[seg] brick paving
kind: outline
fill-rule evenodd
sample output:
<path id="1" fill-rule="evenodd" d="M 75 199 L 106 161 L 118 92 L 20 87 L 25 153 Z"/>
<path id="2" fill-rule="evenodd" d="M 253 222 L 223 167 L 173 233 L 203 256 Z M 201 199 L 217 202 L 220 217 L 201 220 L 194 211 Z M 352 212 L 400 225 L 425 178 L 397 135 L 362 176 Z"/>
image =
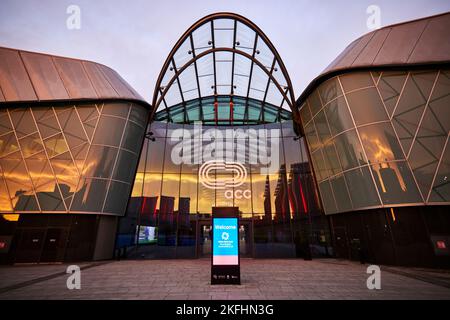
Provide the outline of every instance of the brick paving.
<path id="1" fill-rule="evenodd" d="M 0 266 L 0 299 L 174 299 L 178 300 L 233 299 L 376 299 L 450 299 L 450 288 L 440 281 L 433 281 L 433 274 L 442 279 L 448 277 L 448 271 L 428 273 L 428 279 L 422 270 L 419 277 L 415 277 L 417 270 L 397 267 L 395 272 L 381 266 L 381 290 L 368 290 L 366 286 L 367 275 L 365 266 L 354 262 L 330 259 L 308 261 L 291 259 L 287 260 L 263 259 L 241 259 L 241 270 L 242 286 L 210 285 L 210 258 L 196 260 L 137 260 L 113 261 L 97 265 L 85 265 L 81 272 L 81 290 L 67 290 L 66 283 L 68 275 L 64 273 L 68 265 Z"/>

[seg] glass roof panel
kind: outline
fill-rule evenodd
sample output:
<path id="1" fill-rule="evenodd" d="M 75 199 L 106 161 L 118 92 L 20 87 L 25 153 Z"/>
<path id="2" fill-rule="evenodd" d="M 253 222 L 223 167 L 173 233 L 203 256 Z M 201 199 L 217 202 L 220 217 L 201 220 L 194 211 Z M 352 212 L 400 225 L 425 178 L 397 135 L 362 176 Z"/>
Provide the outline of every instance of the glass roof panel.
<path id="1" fill-rule="evenodd" d="M 247 53 L 247 54 L 251 55 L 253 54 L 255 41 L 256 33 L 247 26 L 240 22 L 237 22 L 236 39 L 236 47 L 237 49 Z"/>
<path id="2" fill-rule="evenodd" d="M 191 45 L 190 38 L 188 38 L 183 41 L 182 45 L 178 48 L 173 57 L 177 70 L 187 63 L 187 62 L 193 58 Z"/>
<path id="3" fill-rule="evenodd" d="M 290 80 L 279 55 L 270 41 L 257 26 L 250 21 L 238 15 L 229 13 L 212 14 L 202 19 L 189 29 L 177 43 L 176 47 L 172 50 L 173 54 L 168 57 L 159 76 L 153 100 L 153 105 L 157 112 L 180 104 L 185 106 L 195 100 L 199 106 L 192 104 L 188 109 L 182 108 L 182 112 L 188 112 L 183 118 L 187 122 L 197 119 L 219 122 L 217 116 L 223 117 L 227 114 L 226 120 L 230 120 L 229 101 L 234 100 L 236 117 L 232 117 L 244 123 L 251 121 L 271 121 L 283 118 L 285 113 L 276 110 L 281 108 L 292 109 L 295 102 Z M 219 97 L 228 97 L 222 110 L 222 102 L 219 109 L 214 110 L 214 101 L 218 101 Z M 170 121 L 179 121 L 178 114 L 174 115 L 176 119 L 169 119 L 170 115 L 168 112 L 165 117 Z M 261 116 L 262 107 L 271 109 L 270 111 Z M 236 97 L 243 97 L 242 102 Z M 158 118 L 164 117 L 160 112 Z M 248 101 L 252 101 L 250 109 Z M 209 97 L 208 103 L 204 98 Z M 254 108 L 259 108 L 259 112 Z"/>
<path id="4" fill-rule="evenodd" d="M 194 64 L 191 64 L 190 66 L 186 68 L 186 70 L 179 75 L 179 80 L 181 85 L 183 97 L 185 101 L 194 99 L 199 97 L 196 77 L 195 72 Z"/>
<path id="5" fill-rule="evenodd" d="M 212 46 L 212 42 L 211 25 L 212 24 L 209 23 L 202 25 L 193 32 L 192 34 L 194 45 L 194 50 L 196 55 L 198 55 L 203 52 L 211 48 Z"/>

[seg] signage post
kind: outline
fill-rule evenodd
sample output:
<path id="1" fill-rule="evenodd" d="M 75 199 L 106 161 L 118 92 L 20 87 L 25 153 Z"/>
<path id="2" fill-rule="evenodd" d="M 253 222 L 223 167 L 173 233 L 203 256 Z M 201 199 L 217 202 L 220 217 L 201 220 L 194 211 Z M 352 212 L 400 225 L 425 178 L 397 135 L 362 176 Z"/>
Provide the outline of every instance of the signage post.
<path id="1" fill-rule="evenodd" d="M 212 218 L 212 228 L 213 232 L 212 237 L 211 281 L 211 284 L 240 284 L 240 267 L 239 244 L 239 215 L 238 208 L 234 207 L 213 207 Z"/>

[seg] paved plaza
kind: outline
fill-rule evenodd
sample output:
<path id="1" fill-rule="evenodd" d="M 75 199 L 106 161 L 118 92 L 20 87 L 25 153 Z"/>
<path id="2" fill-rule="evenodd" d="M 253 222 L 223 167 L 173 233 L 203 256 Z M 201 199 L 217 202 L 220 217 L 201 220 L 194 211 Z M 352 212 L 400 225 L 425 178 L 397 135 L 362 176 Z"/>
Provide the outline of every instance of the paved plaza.
<path id="1" fill-rule="evenodd" d="M 450 272 L 430 270 L 381 266 L 381 290 L 368 290 L 366 285 L 368 265 L 361 265 L 354 262 L 330 259 L 308 261 L 291 259 L 287 260 L 241 259 L 241 286 L 218 285 L 210 286 L 210 259 L 197 260 L 131 260 L 81 264 L 81 290 L 68 290 L 66 284 L 68 276 L 65 272 L 68 265 L 38 265 L 4 266 L 0 267 L 0 299 L 174 299 L 178 300 L 231 299 L 397 299 L 450 299 Z"/>

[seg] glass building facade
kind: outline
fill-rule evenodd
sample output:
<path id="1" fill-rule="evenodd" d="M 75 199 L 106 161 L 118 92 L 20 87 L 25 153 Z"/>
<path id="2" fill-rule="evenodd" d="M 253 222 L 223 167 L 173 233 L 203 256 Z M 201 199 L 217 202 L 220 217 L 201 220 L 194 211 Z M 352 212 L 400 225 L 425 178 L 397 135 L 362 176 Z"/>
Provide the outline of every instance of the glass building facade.
<path id="1" fill-rule="evenodd" d="M 213 207 L 237 207 L 240 214 L 240 231 L 241 255 L 249 257 L 296 257 L 299 253 L 299 246 L 308 242 L 314 244 L 313 255 L 326 255 L 329 230 L 323 218 L 310 168 L 303 138 L 299 139 L 293 128 L 292 120 L 288 121 L 246 126 L 204 126 L 196 129 L 195 125 L 160 122 L 156 121 L 149 125 L 127 214 L 122 224 L 120 239 L 139 245 L 138 254 L 150 258 L 168 257 L 179 258 L 208 256 L 211 251 L 211 216 Z M 235 161 L 242 164 L 247 175 L 240 186 L 228 189 L 213 189 L 204 183 L 204 177 L 198 173 L 205 160 L 212 161 L 223 159 L 228 154 L 228 161 Z M 203 158 L 201 163 L 184 162 L 180 164 L 174 154 L 178 154 L 180 142 L 183 148 L 181 152 L 184 156 L 190 151 L 189 161 L 200 154 Z M 216 168 L 211 175 L 213 183 L 233 178 L 233 174 Z M 180 129 L 186 132 L 181 140 L 173 138 Z M 270 173 L 262 173 L 262 168 L 267 168 L 267 164 L 273 165 Z M 200 132 L 199 143 L 195 145 L 194 134 Z M 251 143 L 256 140 L 256 145 Z"/>
<path id="2" fill-rule="evenodd" d="M 450 158 L 448 148 L 448 133 L 450 129 L 450 119 L 448 115 L 450 84 L 450 74 L 448 70 L 427 70 L 423 71 L 396 71 L 354 72 L 334 77 L 321 84 L 308 98 L 300 110 L 305 133 L 311 152 L 312 163 L 315 171 L 325 212 L 329 214 L 373 208 L 450 203 L 450 191 L 448 182 Z"/>
<path id="3" fill-rule="evenodd" d="M 366 260 L 371 263 L 448 267 L 450 263 L 450 191 L 449 186 L 450 78 L 448 49 L 440 44 L 448 38 L 442 31 L 449 21 L 450 13 L 433 17 L 379 29 L 356 40 L 318 77 L 312 81 L 296 102 L 289 75 L 280 56 L 266 35 L 248 19 L 232 13 L 220 13 L 206 16 L 191 26 L 176 43 L 167 58 L 156 81 L 152 105 L 147 104 L 113 69 L 95 63 L 0 47 L 0 262 L 47 262 L 109 259 L 120 251 L 133 258 L 198 258 L 211 256 L 211 217 L 215 208 L 237 210 L 240 218 L 239 237 L 241 257 L 280 258 L 322 256 Z"/>
<path id="4" fill-rule="evenodd" d="M 136 168 L 145 129 L 148 111 L 140 105 L 125 103 L 73 104 L 9 108 L 0 110 L 0 210 L 5 213 L 87 213 L 123 215 L 130 194 Z"/>

